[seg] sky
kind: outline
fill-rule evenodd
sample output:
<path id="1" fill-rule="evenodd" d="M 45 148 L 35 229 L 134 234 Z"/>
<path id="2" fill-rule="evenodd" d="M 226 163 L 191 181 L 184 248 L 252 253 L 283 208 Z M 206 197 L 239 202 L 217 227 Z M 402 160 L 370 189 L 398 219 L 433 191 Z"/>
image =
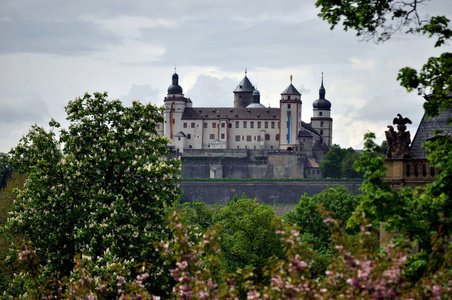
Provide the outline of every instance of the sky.
<path id="1" fill-rule="evenodd" d="M 319 88 L 323 71 L 326 98 L 332 103 L 333 142 L 344 148 L 362 149 L 364 133 L 371 131 L 377 135 L 376 143 L 381 143 L 387 126 L 398 113 L 413 120 L 413 124 L 408 127 L 413 136 L 423 114 L 423 98 L 415 92 L 407 93 L 396 80 L 398 69 L 407 66 L 419 69 L 431 56 L 437 56 L 445 49 L 433 49 L 434 41 L 418 35 L 395 34 L 391 40 L 382 44 L 360 41 L 353 31 L 344 32 L 339 26 L 331 32 L 329 23 L 318 18 L 314 0 L 230 0 L 226 1 L 210 0 L 86 0 L 70 1 L 48 0 L 0 0 L 0 152 L 8 152 L 34 124 L 47 128 L 51 117 L 67 128 L 65 107 L 69 101 L 88 93 L 107 91 L 110 99 L 119 99 L 130 106 L 132 99 L 161 106 L 175 68 L 185 96 L 191 98 L 194 107 L 233 107 L 233 91 L 246 74 L 260 92 L 262 105 L 279 108 L 280 93 L 290 84 L 290 75 L 294 76 L 292 84 L 302 93 L 303 109 L 303 121 L 310 122 L 313 101 L 319 98 Z M 449 0 L 435 0 L 419 9 L 420 15 L 444 14 L 451 19 L 452 7 Z"/>

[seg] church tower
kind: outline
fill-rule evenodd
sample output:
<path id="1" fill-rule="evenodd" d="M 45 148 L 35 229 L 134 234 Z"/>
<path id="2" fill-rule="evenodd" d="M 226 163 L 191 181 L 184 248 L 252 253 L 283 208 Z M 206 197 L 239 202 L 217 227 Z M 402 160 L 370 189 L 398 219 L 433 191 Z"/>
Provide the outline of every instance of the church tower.
<path id="1" fill-rule="evenodd" d="M 234 108 L 246 107 L 252 103 L 253 103 L 253 93 L 255 89 L 253 85 L 251 83 L 247 76 L 247 72 L 245 69 L 245 76 L 233 92 L 234 94 Z"/>
<path id="2" fill-rule="evenodd" d="M 169 141 L 174 144 L 175 135 L 182 130 L 181 121 L 182 115 L 184 111 L 187 104 L 187 100 L 184 96 L 182 88 L 178 83 L 179 77 L 177 73 L 172 74 L 172 84 L 168 88 L 168 93 L 164 100 L 164 108 L 165 106 L 164 114 L 164 136 L 171 140 Z"/>
<path id="3" fill-rule="evenodd" d="M 292 76 L 290 76 L 290 85 L 281 93 L 280 108 L 280 149 L 283 150 L 291 149 L 297 141 L 298 132 L 301 127 L 302 103 L 301 98 L 301 94 L 297 90 L 292 84 Z"/>
<path id="4" fill-rule="evenodd" d="M 322 138 L 324 144 L 329 148 L 332 146 L 332 130 L 333 121 L 331 117 L 331 102 L 326 99 L 325 98 L 326 91 L 323 84 L 323 75 L 322 73 L 321 86 L 319 92 L 319 98 L 313 102 L 313 116 L 311 119 L 311 124 L 312 128 L 319 132 Z"/>

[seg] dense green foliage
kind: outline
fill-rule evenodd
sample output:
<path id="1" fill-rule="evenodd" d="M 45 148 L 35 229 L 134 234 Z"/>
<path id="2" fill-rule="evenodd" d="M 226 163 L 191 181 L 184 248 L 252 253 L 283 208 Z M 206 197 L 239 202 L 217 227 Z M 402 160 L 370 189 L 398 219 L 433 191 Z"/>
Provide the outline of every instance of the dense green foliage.
<path id="1" fill-rule="evenodd" d="M 11 244 L 16 244 L 23 239 L 23 234 L 12 234 L 7 231 L 1 230 L 0 233 L 0 290 L 7 290 L 7 285 L 13 278 L 13 274 L 19 271 L 15 262 L 7 262 L 6 259 Z M 11 176 L 6 182 L 6 186 L 0 191 L 0 227 L 5 226 L 10 211 L 16 196 L 14 192 L 15 189 L 19 189 L 23 187 L 27 176 L 26 174 L 20 174 L 16 171 L 12 171 Z"/>
<path id="2" fill-rule="evenodd" d="M 323 158 L 319 165 L 321 170 L 324 177 L 333 178 L 362 178 L 362 173 L 356 171 L 353 167 L 354 162 L 359 158 L 359 154 L 351 148 L 345 149 L 336 144 L 334 144 Z"/>
<path id="3" fill-rule="evenodd" d="M 17 167 L 20 173 L 28 173 L 28 179 L 24 188 L 20 191 L 7 224 L 7 229 L 14 233 L 23 233 L 31 240 L 32 246 L 42 261 L 47 275 L 54 273 L 58 279 L 69 275 L 74 266 L 73 256 L 78 253 L 91 257 L 96 267 L 95 273 L 107 272 L 110 265 L 123 260 L 133 265 L 133 260 L 150 262 L 155 266 L 151 275 L 152 290 L 158 294 L 169 288 L 165 272 L 152 244 L 166 237 L 165 220 L 166 207 L 172 206 L 178 198 L 179 190 L 174 184 L 179 172 L 179 161 L 166 159 L 168 152 L 167 139 L 157 136 L 156 123 L 163 121 L 161 111 L 154 106 L 134 102 L 131 107 L 124 107 L 119 100 L 109 101 L 106 94 L 95 93 L 69 102 L 66 109 L 70 123 L 68 130 L 61 129 L 59 139 L 54 132 L 61 126 L 54 119 L 49 124 L 53 128 L 49 133 L 37 126 L 33 126 L 28 135 L 24 137 L 16 148 L 11 151 L 11 163 Z"/>
<path id="4" fill-rule="evenodd" d="M 10 178 L 13 168 L 8 162 L 9 157 L 8 155 L 4 153 L 0 153 L 0 190 L 4 188 L 6 185 L 7 180 Z"/>
<path id="5" fill-rule="evenodd" d="M 225 272 L 233 272 L 239 268 L 243 269 L 247 267 L 252 270 L 256 275 L 256 280 L 260 283 L 263 279 L 263 274 L 262 269 L 265 265 L 268 259 L 274 255 L 281 257 L 281 246 L 279 241 L 279 237 L 275 234 L 276 227 L 273 223 L 276 216 L 273 210 L 267 205 L 256 202 L 256 199 L 250 199 L 243 195 L 241 199 L 236 197 L 214 215 L 214 222 L 220 225 L 222 229 L 220 236 L 222 254 L 224 258 L 222 262 Z"/>

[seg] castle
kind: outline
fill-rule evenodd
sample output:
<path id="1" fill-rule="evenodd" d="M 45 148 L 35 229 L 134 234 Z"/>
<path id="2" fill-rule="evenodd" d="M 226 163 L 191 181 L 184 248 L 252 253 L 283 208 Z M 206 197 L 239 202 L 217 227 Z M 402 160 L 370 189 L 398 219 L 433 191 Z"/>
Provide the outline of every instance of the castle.
<path id="1" fill-rule="evenodd" d="M 238 178 L 254 177 L 261 178 L 291 178 L 322 177 L 317 165 L 332 145 L 332 132 L 331 103 L 326 99 L 322 76 L 318 99 L 313 102 L 313 115 L 309 123 L 302 122 L 302 102 L 301 95 L 293 85 L 291 76 L 289 86 L 282 92 L 278 108 L 267 108 L 260 103 L 260 93 L 249 80 L 245 70 L 245 76 L 233 92 L 234 96 L 234 107 L 194 107 L 192 101 L 184 96 L 182 88 L 179 84 L 179 77 L 177 73 L 172 74 L 172 83 L 168 88 L 168 93 L 164 100 L 164 123 L 159 126 L 160 134 L 168 138 L 173 152 L 180 156 L 183 162 L 183 177 Z"/>

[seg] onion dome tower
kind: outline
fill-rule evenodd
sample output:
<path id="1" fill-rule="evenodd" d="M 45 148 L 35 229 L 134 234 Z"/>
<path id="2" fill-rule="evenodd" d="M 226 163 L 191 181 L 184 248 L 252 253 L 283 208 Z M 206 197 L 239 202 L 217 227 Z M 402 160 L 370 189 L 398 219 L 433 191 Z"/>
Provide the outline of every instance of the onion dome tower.
<path id="1" fill-rule="evenodd" d="M 253 93 L 255 89 L 251 82 L 250 81 L 247 76 L 247 70 L 245 70 L 245 76 L 233 92 L 234 94 L 234 108 L 246 107 L 252 103 L 253 101 Z"/>
<path id="2" fill-rule="evenodd" d="M 174 144 L 174 137 L 177 132 L 182 130 L 181 119 L 182 115 L 184 111 L 187 106 L 187 102 L 190 101 L 188 106 L 191 106 L 191 101 L 184 97 L 182 87 L 178 84 L 179 77 L 176 71 L 172 76 L 172 84 L 168 88 L 168 93 L 164 100 L 164 108 L 165 106 L 164 117 L 165 121 L 164 126 L 164 136 L 170 139 L 170 142 Z"/>
<path id="3" fill-rule="evenodd" d="M 331 102 L 325 98 L 326 91 L 324 87 L 323 80 L 323 74 L 322 72 L 321 86 L 319 90 L 319 98 L 313 102 L 313 116 L 311 119 L 311 125 L 314 129 L 318 131 L 322 137 L 323 143 L 328 147 L 332 147 L 332 125 L 333 121 L 331 117 Z"/>

